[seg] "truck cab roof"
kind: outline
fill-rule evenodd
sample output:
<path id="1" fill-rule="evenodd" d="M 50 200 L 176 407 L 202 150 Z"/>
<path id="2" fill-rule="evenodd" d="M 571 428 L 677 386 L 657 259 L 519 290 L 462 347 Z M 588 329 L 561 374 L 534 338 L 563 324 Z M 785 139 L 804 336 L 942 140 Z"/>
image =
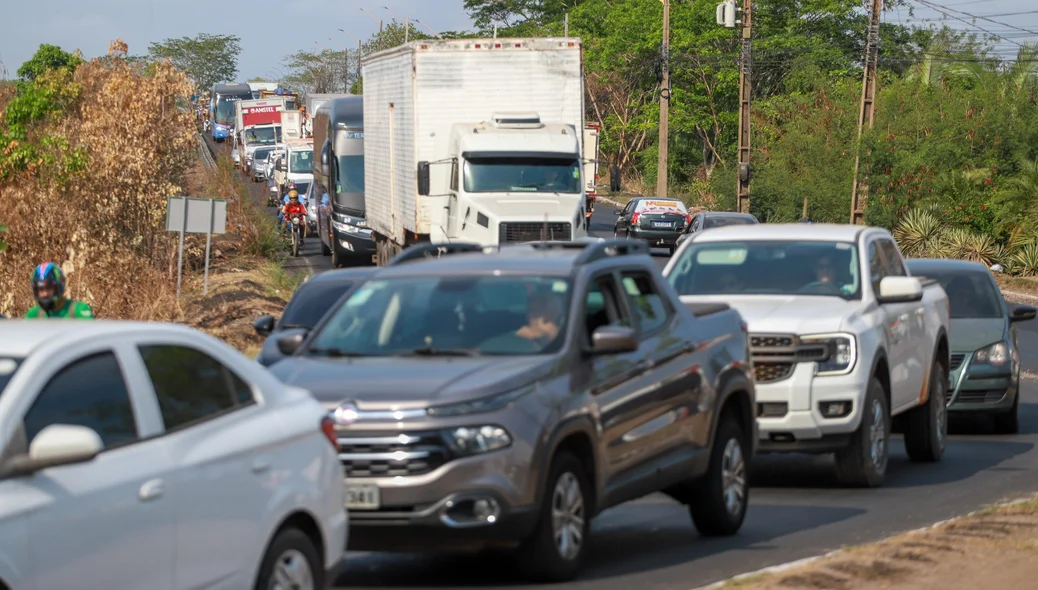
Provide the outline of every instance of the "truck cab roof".
<path id="1" fill-rule="evenodd" d="M 579 152 L 579 140 L 572 126 L 564 124 L 554 123 L 545 124 L 534 127 L 520 127 L 498 126 L 486 122 L 477 124 L 467 123 L 454 124 L 451 136 L 457 141 L 457 153 L 490 153 L 504 155 L 510 151 L 521 152 L 525 155 L 536 155 L 530 152 L 542 152 L 549 154 L 571 155 Z M 515 146 L 509 150 L 502 150 L 502 145 Z"/>
<path id="2" fill-rule="evenodd" d="M 309 139 L 289 139 L 283 143 L 288 150 L 302 150 L 313 149 L 313 141 Z"/>

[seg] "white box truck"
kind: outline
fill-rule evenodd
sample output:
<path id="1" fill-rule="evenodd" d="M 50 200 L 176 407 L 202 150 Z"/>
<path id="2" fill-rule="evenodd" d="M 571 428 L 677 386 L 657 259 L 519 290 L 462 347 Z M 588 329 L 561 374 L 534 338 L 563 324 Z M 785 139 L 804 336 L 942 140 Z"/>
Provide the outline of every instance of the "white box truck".
<path id="1" fill-rule="evenodd" d="M 376 243 L 376 260 L 381 266 L 402 249 L 415 243 L 475 242 L 483 245 L 542 240 L 567 240 L 587 235 L 584 226 L 586 200 L 583 154 L 583 89 L 581 40 L 575 38 L 499 39 L 420 40 L 373 54 L 362 60 L 364 85 L 363 102 L 364 132 L 365 216 Z"/>

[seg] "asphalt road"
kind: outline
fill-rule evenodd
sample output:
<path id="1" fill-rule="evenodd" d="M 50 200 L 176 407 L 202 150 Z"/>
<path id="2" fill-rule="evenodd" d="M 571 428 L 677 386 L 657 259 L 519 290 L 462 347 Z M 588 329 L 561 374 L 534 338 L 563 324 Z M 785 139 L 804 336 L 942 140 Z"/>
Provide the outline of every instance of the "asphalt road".
<path id="1" fill-rule="evenodd" d="M 1026 495 L 1038 490 L 1038 388 L 1033 380 L 1024 383 L 1021 407 L 1021 435 L 996 437 L 982 420 L 955 422 L 943 462 L 926 465 L 910 464 L 899 441 L 893 444 L 886 486 L 880 489 L 864 490 L 839 488 L 829 458 L 805 456 L 761 456 L 756 462 L 748 516 L 740 533 L 730 539 L 699 538 L 684 507 L 659 494 L 606 511 L 594 521 L 589 558 L 581 580 L 561 586 L 570 589 L 619 590 L 688 590 L 749 571 L 823 553 L 845 546 L 867 542 L 975 510 L 994 501 Z M 505 555 L 428 555 L 353 553 L 339 583 L 341 588 L 535 588 L 518 584 L 521 578 Z M 1038 322 L 1020 325 L 1019 337 L 1025 370 L 1038 371 Z M 602 203 L 592 221 L 592 233 L 600 237 L 612 237 L 613 208 Z M 661 250 L 657 258 L 662 268 L 667 254 Z"/>

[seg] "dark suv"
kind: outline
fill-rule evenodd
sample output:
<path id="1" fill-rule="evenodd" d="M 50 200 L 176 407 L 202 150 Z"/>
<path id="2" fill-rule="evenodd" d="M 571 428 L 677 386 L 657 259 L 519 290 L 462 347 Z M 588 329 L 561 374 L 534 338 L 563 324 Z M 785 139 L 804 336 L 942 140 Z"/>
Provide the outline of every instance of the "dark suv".
<path id="1" fill-rule="evenodd" d="M 548 242 L 456 253 L 421 261 L 421 246 L 410 249 L 355 288 L 306 337 L 286 336 L 279 343 L 290 356 L 271 368 L 286 383 L 308 389 L 328 407 L 336 423 L 349 492 L 350 549 L 401 551 L 468 549 L 502 546 L 516 547 L 525 573 L 541 581 L 563 581 L 576 576 L 587 546 L 591 518 L 607 508 L 660 491 L 689 506 L 692 520 L 703 535 L 732 535 L 740 528 L 747 508 L 749 463 L 756 445 L 755 398 L 745 325 L 738 313 L 720 303 L 688 308 L 663 278 L 644 243 L 629 239 L 597 242 Z"/>

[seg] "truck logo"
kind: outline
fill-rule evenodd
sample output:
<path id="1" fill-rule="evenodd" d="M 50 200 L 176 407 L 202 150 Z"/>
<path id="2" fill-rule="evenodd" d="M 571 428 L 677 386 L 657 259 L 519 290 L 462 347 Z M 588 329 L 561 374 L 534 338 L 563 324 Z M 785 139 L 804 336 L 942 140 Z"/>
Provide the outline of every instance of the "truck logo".
<path id="1" fill-rule="evenodd" d="M 354 402 L 350 401 L 346 401 L 339 405 L 332 414 L 332 417 L 336 424 L 341 425 L 347 425 L 356 421 L 359 415 L 359 410 Z"/>

